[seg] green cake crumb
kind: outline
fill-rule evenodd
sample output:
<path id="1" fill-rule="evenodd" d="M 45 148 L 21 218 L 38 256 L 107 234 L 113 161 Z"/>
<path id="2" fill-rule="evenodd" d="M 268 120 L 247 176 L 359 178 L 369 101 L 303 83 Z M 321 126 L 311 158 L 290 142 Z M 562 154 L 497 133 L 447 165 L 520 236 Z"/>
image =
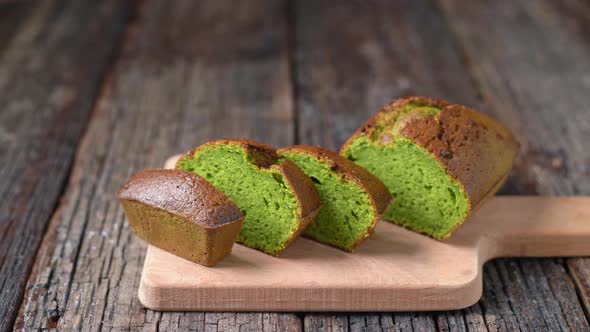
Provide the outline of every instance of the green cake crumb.
<path id="1" fill-rule="evenodd" d="M 319 192 L 323 205 L 314 223 L 307 227 L 305 235 L 319 241 L 351 252 L 359 242 L 368 235 L 374 225 L 376 214 L 368 194 L 357 184 L 345 178 L 340 174 L 334 171 L 328 163 L 318 158 L 298 150 L 288 150 L 280 153 L 286 158 L 292 161 L 304 171 L 311 178 Z"/>
<path id="2" fill-rule="evenodd" d="M 393 221 L 418 232 L 427 234 L 439 239 L 443 238 L 464 220 L 469 210 L 468 197 L 458 182 L 452 178 L 431 154 L 410 140 L 402 137 L 396 138 L 393 144 L 384 146 L 372 143 L 365 137 L 359 137 L 352 142 L 343 155 L 375 175 L 389 188 L 393 198 L 392 203 L 383 216 L 384 220 Z"/>

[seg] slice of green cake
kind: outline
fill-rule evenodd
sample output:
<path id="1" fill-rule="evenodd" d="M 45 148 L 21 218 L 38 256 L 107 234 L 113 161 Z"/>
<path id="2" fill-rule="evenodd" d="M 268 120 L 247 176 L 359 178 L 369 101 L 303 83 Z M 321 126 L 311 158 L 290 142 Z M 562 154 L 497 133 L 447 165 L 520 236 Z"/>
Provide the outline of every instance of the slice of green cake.
<path id="1" fill-rule="evenodd" d="M 182 156 L 176 164 L 176 168 L 197 173 L 205 178 L 231 198 L 246 217 L 238 238 L 238 242 L 272 255 L 277 256 L 299 235 L 318 213 L 321 205 L 319 195 L 312 181 L 293 162 L 280 160 L 275 150 L 271 147 L 251 140 L 239 139 L 235 140 L 218 140 L 202 145 Z"/>
<path id="2" fill-rule="evenodd" d="M 295 146 L 277 150 L 279 154 L 299 166 L 314 182 L 320 194 L 322 207 L 314 223 L 308 226 L 304 234 L 320 242 L 334 246 L 351 252 L 366 238 L 370 235 L 377 222 L 391 201 L 391 195 L 383 183 L 377 178 L 361 167 L 333 152 L 319 147 L 309 146 Z"/>
<path id="3" fill-rule="evenodd" d="M 188 260 L 207 266 L 213 266 L 230 253 L 240 231 L 243 220 L 243 216 L 236 205 L 224 194 L 203 178 L 193 173 L 179 170 L 157 169 L 141 171 L 129 179 L 118 192 L 118 196 L 133 231 L 141 238 L 151 244 Z"/>
<path id="4" fill-rule="evenodd" d="M 342 147 L 340 153 L 377 176 L 389 189 L 393 197 L 393 202 L 384 214 L 383 218 L 438 239 L 446 238 L 477 209 L 486 198 L 494 195 L 506 179 L 518 150 L 518 146 L 508 129 L 483 114 L 463 106 L 450 104 L 443 100 L 421 97 L 410 97 L 393 101 L 372 117 L 352 135 Z"/>

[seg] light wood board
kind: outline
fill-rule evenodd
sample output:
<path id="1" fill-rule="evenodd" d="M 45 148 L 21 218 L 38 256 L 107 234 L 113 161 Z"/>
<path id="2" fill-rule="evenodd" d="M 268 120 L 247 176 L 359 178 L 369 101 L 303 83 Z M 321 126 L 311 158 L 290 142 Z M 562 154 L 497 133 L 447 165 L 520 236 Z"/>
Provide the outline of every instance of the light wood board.
<path id="1" fill-rule="evenodd" d="M 155 310 L 214 311 L 398 311 L 443 310 L 464 308 L 478 301 L 482 292 L 482 265 L 488 260 L 496 257 L 555 256 L 590 256 L 590 197 L 499 196 L 491 199 L 447 241 L 440 242 L 383 221 L 379 223 L 373 235 L 352 254 L 303 238 L 298 239 L 279 259 L 238 244 L 234 245 L 232 254 L 215 267 L 209 268 L 195 264 L 152 246 L 148 250 L 139 290 L 139 299 L 145 306 Z"/>

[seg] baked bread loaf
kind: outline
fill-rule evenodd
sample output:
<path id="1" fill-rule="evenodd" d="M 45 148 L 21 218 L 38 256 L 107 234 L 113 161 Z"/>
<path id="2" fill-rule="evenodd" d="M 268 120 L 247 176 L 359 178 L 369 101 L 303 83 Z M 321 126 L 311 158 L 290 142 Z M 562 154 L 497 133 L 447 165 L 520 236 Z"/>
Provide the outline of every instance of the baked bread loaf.
<path id="1" fill-rule="evenodd" d="M 245 220 L 237 242 L 275 256 L 279 255 L 313 220 L 319 211 L 321 205 L 319 195 L 312 181 L 293 162 L 280 160 L 274 148 L 254 141 L 243 139 L 213 141 L 200 146 L 182 156 L 176 164 L 177 169 L 194 172 L 204 177 L 231 198 L 245 215 Z"/>
<path id="2" fill-rule="evenodd" d="M 175 170 L 153 169 L 140 172 L 132 177 L 118 192 L 118 196 L 133 230 L 139 237 L 151 244 L 189 260 L 207 266 L 213 266 L 230 252 L 238 236 L 244 217 L 236 205 L 218 189 L 201 177 L 190 172 Z"/>
<path id="3" fill-rule="evenodd" d="M 348 251 L 352 251 L 366 238 L 371 234 L 377 222 L 391 201 L 391 195 L 383 183 L 376 177 L 361 167 L 334 152 L 318 147 L 301 145 L 279 149 L 278 153 L 283 157 L 293 162 L 311 178 L 320 194 L 322 207 L 314 223 L 310 224 L 305 231 L 304 235 L 323 243 Z"/>
<path id="4" fill-rule="evenodd" d="M 485 115 L 464 106 L 452 104 L 438 99 L 422 97 L 409 97 L 395 100 L 385 106 L 354 133 L 341 148 L 340 153 L 377 176 L 389 188 L 394 201 L 384 214 L 383 218 L 438 239 L 445 239 L 478 208 L 485 199 L 495 194 L 507 177 L 518 151 L 518 146 L 508 129 Z"/>

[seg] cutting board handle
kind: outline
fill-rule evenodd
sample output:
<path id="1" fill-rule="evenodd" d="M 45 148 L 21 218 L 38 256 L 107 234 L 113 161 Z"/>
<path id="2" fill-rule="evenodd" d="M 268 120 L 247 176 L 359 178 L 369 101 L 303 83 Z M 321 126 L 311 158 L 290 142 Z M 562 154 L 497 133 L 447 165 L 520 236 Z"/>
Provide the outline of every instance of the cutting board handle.
<path id="1" fill-rule="evenodd" d="M 565 197 L 530 196 L 497 196 L 484 205 L 472 218 L 478 220 L 470 220 L 463 225 L 449 241 L 459 245 L 469 243 L 478 246 L 481 259 L 485 261 L 498 257 L 530 257 L 559 256 L 590 256 L 590 197 L 579 196 Z"/>

